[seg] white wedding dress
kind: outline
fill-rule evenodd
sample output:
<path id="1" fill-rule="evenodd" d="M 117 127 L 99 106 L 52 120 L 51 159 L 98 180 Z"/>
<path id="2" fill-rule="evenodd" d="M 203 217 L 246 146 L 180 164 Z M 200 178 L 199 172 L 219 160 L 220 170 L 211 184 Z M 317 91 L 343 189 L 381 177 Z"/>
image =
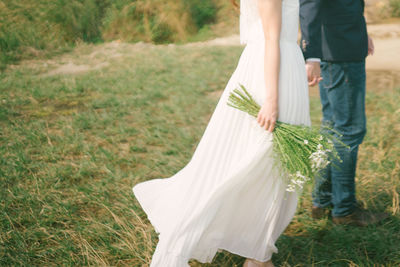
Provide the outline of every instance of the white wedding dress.
<path id="1" fill-rule="evenodd" d="M 150 267 L 178 267 L 189 266 L 188 261 L 192 258 L 204 263 L 211 262 L 217 251 L 223 249 L 241 256 L 255 259 L 259 261 L 268 261 L 277 250 L 275 242 L 294 216 L 297 204 L 297 193 L 288 192 L 282 174 L 275 168 L 272 153 L 272 134 L 261 128 L 254 117 L 227 105 L 228 95 L 241 82 L 261 105 L 266 91 L 264 77 L 264 38 L 262 25 L 257 9 L 257 0 L 241 0 L 240 33 L 241 43 L 246 43 L 236 68 L 221 96 L 217 105 L 190 161 L 187 165 L 171 177 L 154 179 L 137 184 L 133 188 L 133 192 L 160 237 L 152 259 Z M 302 53 L 297 43 L 299 16 L 299 0 L 283 0 L 281 37 L 280 41 L 281 57 L 279 87 L 279 120 L 288 123 L 310 125 L 308 87 Z"/>

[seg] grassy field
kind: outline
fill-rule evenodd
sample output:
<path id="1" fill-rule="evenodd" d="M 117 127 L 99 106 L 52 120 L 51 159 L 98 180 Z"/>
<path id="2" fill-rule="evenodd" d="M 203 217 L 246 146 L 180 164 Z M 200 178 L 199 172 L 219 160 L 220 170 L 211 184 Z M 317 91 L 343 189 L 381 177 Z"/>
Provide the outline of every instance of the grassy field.
<path id="1" fill-rule="evenodd" d="M 57 265 L 78 266 L 89 265 L 102 266 L 147 266 L 157 242 L 157 236 L 131 191 L 132 185 L 148 179 L 171 176 L 188 163 L 214 109 L 220 95 L 236 66 L 243 47 L 203 47 L 134 45 L 113 43 L 105 45 L 81 45 L 71 53 L 45 61 L 25 61 L 19 66 L 12 66 L 0 75 L 0 266 L 53 266 Z M 310 217 L 310 186 L 306 189 L 295 218 L 276 244 L 280 252 L 272 257 L 277 266 L 400 266 L 400 209 L 399 204 L 400 178 L 400 125 L 400 90 L 389 88 L 368 88 L 367 102 L 368 116 L 368 133 L 360 152 L 357 186 L 358 197 L 368 208 L 387 211 L 392 215 L 391 219 L 381 225 L 364 228 L 345 226 L 334 226 L 329 220 L 313 221 Z M 226 267 L 240 266 L 245 259 L 227 252 L 218 253 L 212 264 L 204 266 Z M 318 124 L 320 117 L 319 97 L 313 92 L 311 102 L 313 123 Z M 201 266 L 198 262 L 193 261 L 191 266 Z"/>

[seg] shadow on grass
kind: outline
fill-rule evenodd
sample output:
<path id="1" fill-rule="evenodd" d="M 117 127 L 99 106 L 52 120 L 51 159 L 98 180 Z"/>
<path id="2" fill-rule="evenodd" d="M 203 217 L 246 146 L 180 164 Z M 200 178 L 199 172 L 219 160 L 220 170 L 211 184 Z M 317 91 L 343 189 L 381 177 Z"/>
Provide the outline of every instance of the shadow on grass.
<path id="1" fill-rule="evenodd" d="M 346 225 L 336 225 L 328 218 L 317 221 L 313 221 L 308 215 L 303 215 L 303 218 L 296 218 L 302 223 L 298 225 L 303 228 L 300 235 L 292 235 L 290 232 L 281 236 L 277 243 L 279 249 L 279 253 L 274 255 L 274 263 L 278 266 L 381 266 L 399 266 L 400 262 L 400 245 L 398 241 L 400 240 L 400 219 L 392 215 L 377 225 L 373 225 L 366 227 L 361 227 Z M 389 195 L 382 193 L 376 199 L 384 200 L 386 201 L 390 199 Z M 370 209 L 377 211 L 374 207 Z"/>

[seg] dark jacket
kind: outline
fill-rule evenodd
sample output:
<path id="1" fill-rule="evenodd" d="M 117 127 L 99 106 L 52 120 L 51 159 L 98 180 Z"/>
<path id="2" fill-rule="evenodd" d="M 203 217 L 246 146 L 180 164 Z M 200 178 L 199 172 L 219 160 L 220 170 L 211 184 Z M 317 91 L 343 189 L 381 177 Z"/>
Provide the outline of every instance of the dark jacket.
<path id="1" fill-rule="evenodd" d="M 365 19 L 363 14 L 364 12 L 364 0 L 300 0 L 300 21 L 302 36 L 300 45 L 302 49 L 305 59 L 310 58 L 319 58 L 325 61 L 359 61 L 364 60 L 368 53 L 368 38 Z"/>

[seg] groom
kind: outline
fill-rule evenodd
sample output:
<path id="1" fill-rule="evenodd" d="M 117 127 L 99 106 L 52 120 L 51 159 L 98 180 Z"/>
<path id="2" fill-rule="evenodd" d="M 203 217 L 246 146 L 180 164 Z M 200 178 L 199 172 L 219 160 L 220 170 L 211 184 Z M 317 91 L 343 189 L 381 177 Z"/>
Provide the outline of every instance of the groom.
<path id="1" fill-rule="evenodd" d="M 332 207 L 332 221 L 337 224 L 349 224 L 364 226 L 375 223 L 389 216 L 385 213 L 373 213 L 366 210 L 356 201 L 355 192 L 355 177 L 358 148 L 366 133 L 365 94 L 366 80 L 365 59 L 368 54 L 372 55 L 374 50 L 372 40 L 368 37 L 364 15 L 364 0 L 300 0 L 300 18 L 302 37 L 300 45 L 306 60 L 306 69 L 310 87 L 319 83 L 320 95 L 323 115 L 322 124 L 329 126 L 342 135 L 337 138 L 350 147 L 349 149 L 334 143 L 342 162 L 334 162 L 337 167 L 329 166 L 320 173 L 312 194 L 313 200 L 312 217 L 318 219 L 325 216 L 327 208 Z"/>

